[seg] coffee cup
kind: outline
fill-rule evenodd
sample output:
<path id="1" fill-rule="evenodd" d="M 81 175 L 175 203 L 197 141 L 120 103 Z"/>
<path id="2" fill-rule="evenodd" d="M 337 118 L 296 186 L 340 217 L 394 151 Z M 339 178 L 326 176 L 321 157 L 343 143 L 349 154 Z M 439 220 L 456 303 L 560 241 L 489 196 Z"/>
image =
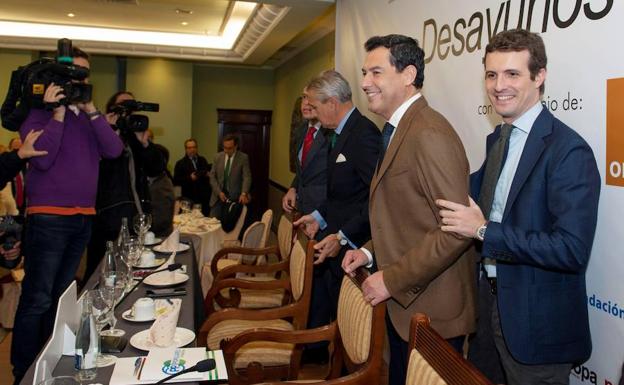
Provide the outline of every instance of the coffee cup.
<path id="1" fill-rule="evenodd" d="M 144 244 L 150 245 L 154 243 L 155 241 L 155 235 L 152 231 L 145 233 L 144 242 Z"/>
<path id="2" fill-rule="evenodd" d="M 141 255 L 140 260 L 140 266 L 149 267 L 153 266 L 155 262 L 155 254 L 150 250 L 144 250 Z"/>
<path id="3" fill-rule="evenodd" d="M 134 304 L 132 310 L 133 318 L 138 321 L 143 320 L 150 320 L 154 318 L 155 312 L 155 303 L 153 299 L 146 297 L 142 297 L 137 300 Z"/>

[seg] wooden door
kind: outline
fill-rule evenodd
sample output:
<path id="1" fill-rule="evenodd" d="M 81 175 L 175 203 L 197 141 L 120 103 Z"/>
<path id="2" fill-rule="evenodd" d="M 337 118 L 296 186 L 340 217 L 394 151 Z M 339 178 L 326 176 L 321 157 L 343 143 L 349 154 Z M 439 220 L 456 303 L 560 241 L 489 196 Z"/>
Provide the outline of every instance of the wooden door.
<path id="1" fill-rule="evenodd" d="M 223 151 L 222 140 L 226 134 L 236 134 L 240 140 L 238 150 L 246 153 L 249 157 L 252 178 L 252 182 L 250 194 L 252 199 L 249 206 L 249 214 L 246 223 L 251 223 L 260 219 L 261 215 L 268 208 L 268 192 L 270 145 L 270 131 L 272 111 L 259 110 L 217 109 L 218 115 L 218 150 Z"/>

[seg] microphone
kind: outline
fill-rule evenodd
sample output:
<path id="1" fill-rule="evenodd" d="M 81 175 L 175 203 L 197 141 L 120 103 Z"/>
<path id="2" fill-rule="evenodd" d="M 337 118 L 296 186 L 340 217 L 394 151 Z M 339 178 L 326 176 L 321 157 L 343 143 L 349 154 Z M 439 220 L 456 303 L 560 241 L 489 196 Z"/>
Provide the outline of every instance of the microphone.
<path id="1" fill-rule="evenodd" d="M 191 372 L 201 372 L 199 373 L 206 372 L 212 370 L 216 367 L 215 359 L 206 359 L 201 361 L 200 361 L 195 365 L 182 371 L 169 376 L 157 382 L 156 385 L 164 383 L 180 375 Z"/>

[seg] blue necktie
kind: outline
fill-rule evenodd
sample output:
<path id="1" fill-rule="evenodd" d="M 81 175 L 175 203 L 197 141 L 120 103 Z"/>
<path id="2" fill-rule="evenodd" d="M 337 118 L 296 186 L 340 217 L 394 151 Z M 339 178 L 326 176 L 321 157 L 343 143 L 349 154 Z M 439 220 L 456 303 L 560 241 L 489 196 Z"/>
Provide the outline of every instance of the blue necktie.
<path id="1" fill-rule="evenodd" d="M 382 146 L 380 150 L 379 159 L 377 167 L 378 170 L 383 160 L 393 132 L 395 128 L 393 125 L 388 122 L 386 122 L 383 128 L 382 133 Z"/>

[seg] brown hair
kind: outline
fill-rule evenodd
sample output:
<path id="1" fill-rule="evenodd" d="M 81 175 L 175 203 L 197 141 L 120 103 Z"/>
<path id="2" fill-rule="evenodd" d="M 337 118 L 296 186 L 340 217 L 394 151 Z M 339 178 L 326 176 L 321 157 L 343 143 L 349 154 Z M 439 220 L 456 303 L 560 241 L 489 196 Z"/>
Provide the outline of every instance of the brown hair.
<path id="1" fill-rule="evenodd" d="M 527 50 L 530 56 L 528 65 L 532 81 L 541 69 L 546 69 L 547 63 L 547 57 L 544 43 L 542 39 L 538 34 L 522 29 L 514 29 L 501 32 L 494 36 L 485 49 L 486 53 L 483 60 L 484 64 L 487 54 L 497 51 L 507 52 L 511 51 L 518 52 Z M 540 85 L 540 94 L 544 94 L 545 84 Z"/>

